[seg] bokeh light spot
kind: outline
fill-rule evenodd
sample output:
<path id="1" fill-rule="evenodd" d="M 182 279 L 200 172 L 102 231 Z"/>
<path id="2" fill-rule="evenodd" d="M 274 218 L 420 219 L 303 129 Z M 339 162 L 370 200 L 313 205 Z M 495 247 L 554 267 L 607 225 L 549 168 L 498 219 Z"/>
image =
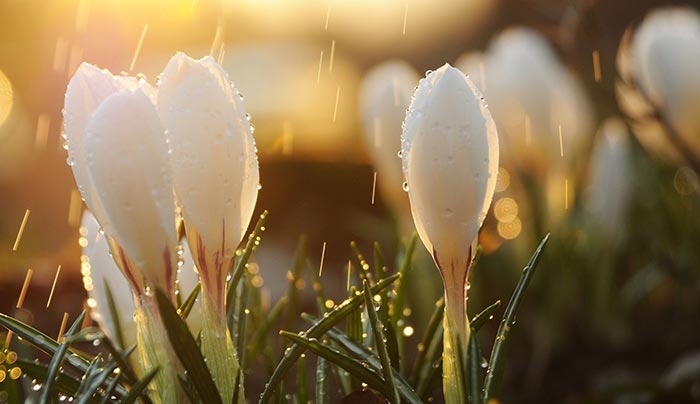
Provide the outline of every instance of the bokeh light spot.
<path id="1" fill-rule="evenodd" d="M 499 221 L 497 227 L 498 234 L 503 238 L 507 240 L 511 240 L 518 237 L 522 230 L 522 223 L 520 219 L 516 217 L 513 221 L 507 222 L 503 222 Z"/>
<path id="2" fill-rule="evenodd" d="M 4 124 L 8 118 L 12 110 L 14 97 L 13 96 L 13 91 L 12 86 L 10 81 L 1 69 L 0 72 L 0 127 Z"/>

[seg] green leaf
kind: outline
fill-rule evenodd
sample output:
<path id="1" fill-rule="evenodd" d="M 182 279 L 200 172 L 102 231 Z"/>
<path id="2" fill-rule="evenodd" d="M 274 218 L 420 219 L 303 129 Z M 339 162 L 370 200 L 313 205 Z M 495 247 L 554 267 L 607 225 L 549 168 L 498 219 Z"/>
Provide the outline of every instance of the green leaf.
<path id="1" fill-rule="evenodd" d="M 114 395 L 115 390 L 121 379 L 121 372 L 114 377 L 112 379 L 105 390 L 103 396 L 102 401 L 101 399 L 100 404 L 107 404 L 111 402 Z"/>
<path id="2" fill-rule="evenodd" d="M 472 319 L 470 323 L 470 326 L 472 330 L 472 333 L 478 332 L 483 325 L 490 319 L 491 319 L 494 312 L 500 307 L 501 302 L 502 301 L 498 300 L 483 310 Z"/>
<path id="3" fill-rule="evenodd" d="M 297 362 L 297 371 L 296 386 L 297 388 L 296 397 L 299 403 L 309 403 L 309 396 L 307 382 L 306 367 L 306 363 L 305 358 L 303 354 Z"/>
<path id="4" fill-rule="evenodd" d="M 351 241 L 350 244 L 351 250 L 353 251 L 355 260 L 359 270 L 360 279 L 364 280 L 365 279 L 372 280 L 370 269 L 371 269 L 369 263 L 364 257 L 360 250 L 355 241 Z"/>
<path id="5" fill-rule="evenodd" d="M 178 311 L 183 319 L 187 319 L 190 313 L 193 308 L 197 298 L 201 290 L 201 283 L 197 281 L 197 283 L 191 292 L 185 300 L 180 307 Z"/>
<path id="6" fill-rule="evenodd" d="M 504 316 L 499 327 L 492 351 L 484 385 L 485 394 L 484 398 L 487 403 L 493 400 L 498 401 L 500 394 L 500 390 L 503 374 L 505 367 L 505 350 L 507 346 L 508 338 L 511 329 L 515 324 L 516 316 L 526 290 L 538 264 L 543 250 L 549 239 L 549 233 L 542 240 L 528 263 L 523 270 L 522 275 L 515 289 L 505 310 Z"/>
<path id="7" fill-rule="evenodd" d="M 222 400 L 207 366 L 196 342 L 183 319 L 179 316 L 167 297 L 164 292 L 156 289 L 156 298 L 159 310 L 169 339 L 172 346 L 177 348 L 174 350 L 180 361 L 187 372 L 188 377 L 192 382 L 199 396 L 204 402 L 214 404 L 222 404 Z"/>
<path id="8" fill-rule="evenodd" d="M 156 375 L 159 370 L 157 366 L 149 371 L 143 378 L 133 385 L 127 396 L 122 399 L 121 404 L 133 404 L 146 390 L 149 384 Z"/>
<path id="9" fill-rule="evenodd" d="M 413 385 L 417 385 L 421 370 L 426 366 L 426 360 L 429 348 L 435 339 L 442 341 L 442 333 L 436 338 L 437 331 L 441 327 L 444 314 L 444 309 L 445 305 L 444 298 L 440 298 L 435 304 L 435 308 L 428 323 L 422 339 L 418 346 L 417 356 L 409 379 Z"/>
<path id="10" fill-rule="evenodd" d="M 336 343 L 356 359 L 367 362 L 377 373 L 381 372 L 381 362 L 374 352 L 370 351 L 364 346 L 353 341 L 346 335 L 336 329 L 332 329 L 328 331 L 328 336 Z M 422 403 L 422 401 L 415 393 L 410 385 L 400 374 L 396 369 L 392 369 L 395 383 L 401 397 L 408 402 L 414 404 Z"/>
<path id="11" fill-rule="evenodd" d="M 329 404 L 328 390 L 329 386 L 328 379 L 328 363 L 324 357 L 318 356 L 317 360 L 316 373 L 316 383 L 315 400 L 316 404 Z"/>
<path id="12" fill-rule="evenodd" d="M 131 384 L 135 383 L 137 380 L 135 373 L 131 367 L 126 359 L 131 355 L 136 348 L 136 344 L 120 352 L 117 349 L 109 338 L 104 338 L 102 341 L 107 350 L 117 363 L 120 370 L 120 374 L 124 377 L 127 382 Z"/>
<path id="13" fill-rule="evenodd" d="M 117 309 L 116 305 L 111 289 L 106 277 L 103 280 L 105 291 L 106 296 L 108 304 L 108 309 L 110 313 L 114 327 L 115 333 L 114 337 L 118 345 L 122 348 L 126 347 L 125 340 L 123 334 L 120 315 L 120 310 Z"/>
<path id="14" fill-rule="evenodd" d="M 363 288 L 365 299 L 365 304 L 378 353 L 380 358 L 382 374 L 387 385 L 390 395 L 386 397 L 391 404 L 399 404 L 400 398 L 394 381 L 393 370 L 389 357 L 386 346 L 385 338 L 383 330 L 383 324 L 380 323 L 375 310 L 373 296 L 370 290 L 369 282 L 366 278 L 363 282 Z"/>
<path id="15" fill-rule="evenodd" d="M 233 304 L 235 295 L 239 282 L 245 271 L 246 266 L 252 253 L 259 243 L 261 235 L 263 231 L 267 216 L 269 212 L 265 209 L 262 213 L 254 229 L 249 236 L 245 247 L 240 257 L 237 261 L 233 270 L 231 280 L 228 285 L 227 296 L 227 318 L 230 318 L 233 314 L 234 305 Z"/>
<path id="16" fill-rule="evenodd" d="M 85 387 L 83 392 L 76 393 L 75 400 L 75 404 L 85 404 L 89 403 L 91 398 L 98 392 L 98 388 L 104 384 L 111 375 L 116 379 L 115 375 L 113 373 L 117 366 L 116 362 L 107 363 L 104 368 L 99 369 L 98 372 L 90 377 L 86 377 L 82 383 Z"/>
<path id="17" fill-rule="evenodd" d="M 16 363 L 22 370 L 23 373 L 30 379 L 34 379 L 38 381 L 46 380 L 48 373 L 48 366 L 34 361 L 30 361 L 19 358 Z M 67 396 L 74 396 L 80 387 L 80 382 L 72 377 L 64 373 L 59 373 L 54 383 L 54 387 L 56 391 Z"/>
<path id="18" fill-rule="evenodd" d="M 401 274 L 401 279 L 394 289 L 395 295 L 391 304 L 391 321 L 396 326 L 403 315 L 403 311 L 407 297 L 408 289 L 406 286 L 407 275 L 410 269 L 413 255 L 418 237 L 416 232 L 414 233 L 407 246 L 400 263 L 398 272 Z M 400 333 L 396 335 L 400 338 L 401 334 Z"/>
<path id="19" fill-rule="evenodd" d="M 84 310 L 76 319 L 65 335 L 65 342 L 60 344 L 56 350 L 47 368 L 47 375 L 44 387 L 42 391 L 40 402 L 48 403 L 54 395 L 54 388 L 53 388 L 56 377 L 59 372 L 61 365 L 70 345 L 69 338 L 77 332 L 84 319 L 86 313 Z"/>
<path id="20" fill-rule="evenodd" d="M 331 311 L 325 314 L 323 319 L 309 328 L 303 335 L 308 338 L 318 338 L 358 308 L 362 302 L 363 296 L 357 295 L 346 300 L 338 305 Z M 277 387 L 284 377 L 292 365 L 303 351 L 303 347 L 297 344 L 292 344 L 285 352 L 274 371 L 263 392 L 258 403 L 263 404 L 268 403 Z M 389 286 L 400 277 L 400 274 L 396 274 L 378 282 L 378 283 L 370 289 L 372 293 L 378 293 Z"/>
<path id="21" fill-rule="evenodd" d="M 370 387 L 378 391 L 387 396 L 391 393 L 383 379 L 377 373 L 365 366 L 359 361 L 351 358 L 331 348 L 321 344 L 316 338 L 309 338 L 285 331 L 281 331 L 280 335 L 293 341 L 296 345 L 307 349 L 335 364 L 350 373 L 358 379 L 363 381 Z"/>
<path id="22" fill-rule="evenodd" d="M 55 354 L 60 345 L 57 341 L 40 331 L 18 320 L 4 314 L 0 312 L 0 324 L 37 348 L 51 356 Z M 90 363 L 90 361 L 81 355 L 71 351 L 75 359 L 68 362 L 69 366 L 81 374 L 86 371 Z"/>
<path id="23" fill-rule="evenodd" d="M 469 352 L 468 356 L 469 366 L 469 371 L 470 403 L 475 404 L 483 402 L 482 397 L 482 389 L 481 385 L 483 369 L 481 365 L 482 357 L 479 341 L 475 332 L 472 330 L 469 342 Z"/>

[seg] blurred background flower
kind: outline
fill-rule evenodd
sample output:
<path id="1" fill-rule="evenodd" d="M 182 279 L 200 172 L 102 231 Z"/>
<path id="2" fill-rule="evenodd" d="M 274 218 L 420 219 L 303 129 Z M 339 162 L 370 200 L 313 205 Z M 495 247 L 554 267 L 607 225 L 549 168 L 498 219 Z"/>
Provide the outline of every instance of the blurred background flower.
<path id="1" fill-rule="evenodd" d="M 587 191 L 596 131 L 608 116 L 629 116 L 624 95 L 616 98 L 617 52 L 625 30 L 658 6 L 685 4 L 697 10 L 697 2 L 661 0 L 591 0 L 572 2 L 549 0 L 490 1 L 420 0 L 355 1 L 337 0 L 121 0 L 9 0 L 0 5 L 0 280 L 4 291 L 0 311 L 15 314 L 47 331 L 58 330 L 65 311 L 75 316 L 85 301 L 80 274 L 80 248 L 76 244 L 82 208 L 61 144 L 61 106 L 68 81 L 82 61 L 135 75 L 142 73 L 152 82 L 175 51 L 217 58 L 242 94 L 256 128 L 262 186 L 256 210 L 270 209 L 263 241 L 254 255 L 259 285 L 274 296 L 281 294 L 300 234 L 307 235 L 310 262 L 318 264 L 325 241 L 324 276 L 330 297 L 344 289 L 350 239 L 366 250 L 377 239 L 390 257 L 396 250 L 400 238 L 389 212 L 392 203 L 387 195 L 377 191 L 372 204 L 374 174 L 369 149 L 363 147 L 360 85 L 371 68 L 391 59 L 401 59 L 419 73 L 451 61 L 463 68 L 481 88 L 498 125 L 505 129 L 500 140 L 504 152 L 492 207 L 479 237 L 484 253 L 471 280 L 470 306 L 475 310 L 509 294 L 526 256 L 546 230 L 554 232 L 518 322 L 525 325 L 514 336 L 506 378 L 504 402 L 557 402 L 597 397 L 644 378 L 658 380 L 689 352 L 700 349 L 696 323 L 700 299 L 699 173 L 681 163 L 649 159 L 639 125 L 633 121 L 629 141 L 628 201 L 622 241 L 601 249 L 603 232 L 591 230 L 593 199 Z M 663 52 L 689 54 L 673 65 L 675 73 L 695 77 L 688 61 L 693 40 L 687 46 L 663 47 Z M 24 309 L 14 309 L 27 268 L 34 270 Z M 437 272 L 418 267 L 412 282 L 419 288 L 438 277 Z M 413 308 L 417 336 L 426 316 L 417 301 Z M 50 308 L 41 297 L 48 296 L 59 264 L 62 268 Z M 416 265 L 431 266 L 423 249 Z M 18 230 L 28 210 L 26 225 L 17 244 Z M 531 46 L 516 53 L 510 42 Z M 622 188 L 608 187 L 608 194 L 622 195 Z M 502 80 L 489 79 L 493 71 L 502 72 Z M 609 319 L 598 323 L 601 313 L 612 313 Z M 611 276 L 599 283 L 601 270 Z M 664 384 L 663 393 L 677 391 Z"/>

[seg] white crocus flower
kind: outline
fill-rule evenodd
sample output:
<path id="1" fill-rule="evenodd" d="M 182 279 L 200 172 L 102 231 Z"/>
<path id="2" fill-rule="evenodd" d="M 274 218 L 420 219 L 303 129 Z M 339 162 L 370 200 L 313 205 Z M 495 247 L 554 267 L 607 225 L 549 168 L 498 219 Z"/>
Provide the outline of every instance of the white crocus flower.
<path id="1" fill-rule="evenodd" d="M 408 198 L 402 188 L 403 178 L 401 163 L 397 156 L 401 146 L 401 127 L 419 76 L 411 66 L 402 61 L 393 60 L 382 63 L 369 71 L 363 81 L 360 91 L 360 108 L 364 130 L 365 142 L 369 151 L 374 166 L 377 171 L 377 185 L 385 202 L 393 211 L 399 224 L 403 224 L 403 219 L 409 215 Z"/>
<path id="2" fill-rule="evenodd" d="M 700 77 L 698 73 L 700 66 L 700 14 L 692 8 L 661 8 L 648 14 L 633 34 L 630 30 L 623 39 L 618 52 L 618 68 L 622 81 L 617 84 L 618 99 L 625 112 L 636 120 L 635 133 L 645 148 L 654 155 L 677 160 L 682 156 L 692 160 L 700 160 L 700 119 L 697 114 L 700 107 Z M 674 133 L 670 133 L 651 118 L 656 110 L 669 124 Z M 636 93 L 634 87 L 642 91 Z"/>
<path id="3" fill-rule="evenodd" d="M 69 156 L 78 185 L 89 208 L 102 226 L 115 261 L 124 274 L 137 297 L 138 306 L 134 318 L 137 328 L 140 363 L 144 372 L 160 365 L 161 370 L 153 381 L 158 394 L 153 397 L 157 402 L 175 402 L 183 397 L 177 377 L 180 368 L 176 357 L 170 346 L 155 303 L 152 288 L 161 289 L 173 299 L 177 264 L 177 243 L 175 225 L 175 208 L 165 135 L 154 102 L 155 90 L 144 82 L 134 78 L 112 77 L 108 72 L 83 64 L 71 81 L 67 91 L 64 109 L 65 127 Z"/>
<path id="4" fill-rule="evenodd" d="M 413 218 L 421 240 L 431 253 L 441 273 L 445 290 L 445 334 L 443 362 L 443 387 L 447 403 L 461 403 L 466 401 L 466 389 L 462 384 L 469 333 L 469 326 L 466 311 L 466 298 L 468 275 L 479 230 L 491 203 L 495 188 L 499 154 L 496 127 L 479 91 L 460 71 L 446 64 L 421 80 L 406 116 L 402 138 L 403 169 L 407 183 Z M 462 357 L 458 356 L 458 345 L 462 346 Z"/>
<path id="5" fill-rule="evenodd" d="M 202 286 L 202 311 L 203 317 L 202 350 L 225 402 L 230 402 L 234 392 L 234 376 L 239 369 L 230 335 L 226 326 L 225 315 L 226 278 L 235 256 L 235 251 L 249 224 L 256 202 L 259 184 L 258 164 L 252 130 L 240 96 L 221 67 L 211 57 L 195 60 L 179 52 L 170 61 L 162 73 L 158 96 L 159 113 L 166 129 L 171 153 L 174 189 L 183 217 L 191 251 L 199 269 Z"/>
<path id="6" fill-rule="evenodd" d="M 632 189 L 631 179 L 633 175 L 631 146 L 626 125 L 620 118 L 608 118 L 602 125 L 597 136 L 590 163 L 589 184 L 587 195 L 587 209 L 596 226 L 602 231 L 606 241 L 613 242 L 618 242 L 623 232 Z"/>

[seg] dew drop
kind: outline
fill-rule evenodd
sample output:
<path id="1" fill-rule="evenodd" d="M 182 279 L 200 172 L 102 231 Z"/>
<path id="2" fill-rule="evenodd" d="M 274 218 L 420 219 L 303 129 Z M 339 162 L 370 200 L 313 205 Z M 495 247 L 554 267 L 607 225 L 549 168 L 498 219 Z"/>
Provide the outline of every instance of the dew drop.
<path id="1" fill-rule="evenodd" d="M 409 192 L 409 186 L 407 181 L 404 181 L 402 185 L 402 188 L 404 192 Z"/>

